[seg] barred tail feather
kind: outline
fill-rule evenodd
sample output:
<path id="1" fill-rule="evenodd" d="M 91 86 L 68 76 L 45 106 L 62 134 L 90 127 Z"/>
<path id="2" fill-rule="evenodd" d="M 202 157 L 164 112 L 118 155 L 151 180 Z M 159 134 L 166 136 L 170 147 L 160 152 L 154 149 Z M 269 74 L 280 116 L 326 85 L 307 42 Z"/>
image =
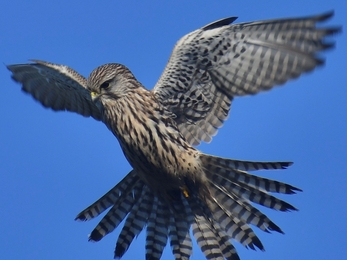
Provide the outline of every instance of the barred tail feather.
<path id="1" fill-rule="evenodd" d="M 215 231 L 216 229 L 217 238 L 218 244 L 219 242 L 220 249 L 223 254 L 224 258 L 228 260 L 240 260 L 235 248 L 231 243 L 230 241 L 231 237 L 229 237 L 218 223 L 214 220 L 213 219 L 212 224 Z"/>
<path id="2" fill-rule="evenodd" d="M 200 248 L 204 254 L 207 259 L 220 260 L 226 259 L 229 260 L 239 260 L 236 250 L 233 245 L 229 241 L 232 237 L 227 234 L 225 230 L 220 224 L 214 217 L 211 213 L 211 209 L 204 203 L 197 198 L 198 197 L 194 197 L 187 200 L 189 204 L 188 208 L 191 208 L 194 213 L 194 217 L 192 227 L 193 234 Z"/>
<path id="3" fill-rule="evenodd" d="M 178 213 L 179 212 L 170 212 L 169 221 L 169 235 L 170 243 L 174 257 L 177 259 L 188 260 L 192 253 L 192 241 L 190 235 L 190 227 L 194 217 L 186 199 L 181 194 L 181 199 L 184 206 L 182 211 Z"/>
<path id="4" fill-rule="evenodd" d="M 214 226 L 214 228 L 218 231 L 218 235 L 217 239 L 221 250 L 225 259 L 230 260 L 240 260 L 235 248 L 234 247 L 230 242 L 230 238 L 224 234 L 221 230 Z"/>
<path id="5" fill-rule="evenodd" d="M 212 181 L 213 181 L 225 190 L 225 194 L 226 193 L 236 196 L 237 199 L 242 201 L 251 201 L 263 206 L 281 211 L 286 211 L 297 210 L 296 208 L 288 203 L 273 196 L 258 188 L 258 189 L 250 185 L 244 183 L 233 181 L 228 180 L 221 177 L 216 174 L 210 177 Z"/>
<path id="6" fill-rule="evenodd" d="M 301 191 L 301 189 L 295 187 L 284 183 L 252 175 L 245 171 L 246 169 L 255 170 L 284 169 L 285 169 L 293 163 L 285 162 L 257 162 L 241 161 L 221 158 L 202 154 L 200 157 L 202 164 L 206 171 L 205 173 L 216 174 L 222 177 L 235 183 L 243 183 L 249 186 L 251 186 L 257 189 L 261 189 L 270 192 L 274 192 L 286 194 L 292 194 L 298 191 Z"/>
<path id="7" fill-rule="evenodd" d="M 224 259 L 223 254 L 218 241 L 218 235 L 216 235 L 216 231 L 213 229 L 210 216 L 211 214 L 210 212 L 206 212 L 206 207 L 198 205 L 200 201 L 196 198 L 193 198 L 188 201 L 194 213 L 194 221 L 192 227 L 193 234 L 201 250 L 204 254 L 207 259 L 222 260 Z"/>
<path id="8" fill-rule="evenodd" d="M 215 233 L 208 219 L 207 219 L 203 216 L 196 215 L 195 217 L 195 221 L 192 226 L 194 236 L 200 248 L 206 257 L 207 259 L 224 260 L 223 254 L 219 246 L 219 244 Z"/>
<path id="9" fill-rule="evenodd" d="M 203 163 L 207 165 L 213 165 L 222 167 L 235 169 L 247 171 L 266 170 L 281 169 L 285 169 L 293 164 L 293 162 L 260 162 L 248 161 L 231 159 L 218 157 L 210 155 L 204 154 L 200 154 L 200 158 Z"/>
<path id="10" fill-rule="evenodd" d="M 284 169 L 292 163 L 285 162 L 254 162 L 225 159 L 201 154 L 201 161 L 207 181 L 210 197 L 205 200 L 198 194 L 192 192 L 188 198 L 182 194 L 173 207 L 169 207 L 166 202 L 155 195 L 151 190 L 138 176 L 135 171 L 131 171 L 125 178 L 105 195 L 79 214 L 76 219 L 83 220 L 88 220 L 95 217 L 108 208 L 112 206 L 90 235 L 90 240 L 98 241 L 111 232 L 125 219 L 125 223 L 117 240 L 114 257 L 121 258 L 128 249 L 134 238 L 146 227 L 146 259 L 159 260 L 169 239 L 175 259 L 181 259 L 188 260 L 192 253 L 192 243 L 190 235 L 190 227 L 199 246 L 207 259 L 219 260 L 239 260 L 236 250 L 229 240 L 234 239 L 247 248 L 264 250 L 263 245 L 250 226 L 253 225 L 266 232 L 275 231 L 283 234 L 283 231 L 264 214 L 254 207 L 251 202 L 282 211 L 296 210 L 296 208 L 284 201 L 276 198 L 269 192 L 291 194 L 301 190 L 287 184 L 249 174 L 244 170 L 277 169 Z"/>
<path id="11" fill-rule="evenodd" d="M 211 188 L 215 202 L 215 204 L 211 206 L 216 214 L 216 218 L 221 222 L 227 222 L 223 225 L 229 225 L 228 221 L 231 221 L 233 217 L 241 220 L 242 222 L 256 226 L 265 232 L 274 231 L 281 233 L 283 233 L 283 231 L 265 215 L 258 210 L 250 204 L 245 201 L 243 201 L 236 197 L 231 194 L 227 193 L 217 185 L 211 182 Z M 251 244 L 257 244 L 254 240 Z M 262 248 L 259 244 L 256 246 L 262 249 Z"/>
<path id="12" fill-rule="evenodd" d="M 210 224 L 207 224 L 203 216 L 199 216 L 193 226 L 193 231 L 201 237 L 206 240 L 210 237 L 215 237 L 221 247 L 223 238 L 224 240 L 223 231 L 230 238 L 234 239 L 246 247 L 253 249 L 257 248 L 264 250 L 262 243 L 252 230 L 249 225 L 254 225 L 266 232 L 275 231 L 283 234 L 283 231 L 264 214 L 250 204 L 253 202 L 274 209 L 282 211 L 297 210 L 296 208 L 286 202 L 275 197 L 267 192 L 274 192 L 287 194 L 291 194 L 302 190 L 287 184 L 249 174 L 244 170 L 277 169 L 285 169 L 292 163 L 286 162 L 258 162 L 242 161 L 220 158 L 203 154 L 200 157 L 209 186 L 211 201 L 206 201 L 212 216 Z M 201 246 L 206 246 L 205 242 L 200 242 Z M 212 255 L 211 250 L 208 254 Z"/>
<path id="13" fill-rule="evenodd" d="M 218 201 L 214 202 L 218 205 L 212 209 L 214 218 L 219 224 L 223 229 L 229 237 L 234 239 L 246 247 L 254 248 L 257 247 L 263 251 L 263 246 L 260 241 L 254 233 L 252 229 L 243 221 L 236 217 L 235 217 L 227 210 L 221 205 L 220 205 Z"/>
<path id="14" fill-rule="evenodd" d="M 118 238 L 116 245 L 114 257 L 117 258 L 121 258 L 125 254 L 133 240 L 135 236 L 139 234 L 147 223 L 150 212 L 152 209 L 153 193 L 149 190 L 148 186 L 144 186 L 144 187 L 138 201 L 136 203 L 133 207 L 126 220 L 122 230 Z"/>
<path id="15" fill-rule="evenodd" d="M 167 243 L 168 235 L 168 220 L 167 222 L 168 214 L 168 210 L 167 206 L 162 203 L 158 198 L 159 197 L 154 197 L 152 209 L 148 220 L 146 240 L 146 260 L 159 260 Z"/>
<path id="16" fill-rule="evenodd" d="M 86 221 L 96 217 L 110 207 L 114 205 L 116 201 L 126 194 L 130 192 L 134 186 L 139 180 L 138 176 L 133 169 L 130 173 L 129 173 L 115 186 L 103 196 L 91 205 L 78 214 L 75 220 Z"/>
<path id="17" fill-rule="evenodd" d="M 142 181 L 138 181 L 131 189 L 128 193 L 122 194 L 122 196 L 117 200 L 113 206 L 106 214 L 94 229 L 89 236 L 89 241 L 98 241 L 118 227 L 118 226 L 132 209 L 139 199 L 141 193 L 145 185 Z"/>

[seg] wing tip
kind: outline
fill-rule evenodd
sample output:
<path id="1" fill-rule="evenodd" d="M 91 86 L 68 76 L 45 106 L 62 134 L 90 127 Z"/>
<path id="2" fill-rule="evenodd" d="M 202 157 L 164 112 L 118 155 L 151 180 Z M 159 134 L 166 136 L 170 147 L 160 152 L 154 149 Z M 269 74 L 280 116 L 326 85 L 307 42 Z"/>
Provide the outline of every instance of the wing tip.
<path id="1" fill-rule="evenodd" d="M 4 64 L 7 69 L 13 73 L 12 67 L 16 65 L 12 64 L 8 65 Z"/>
<path id="2" fill-rule="evenodd" d="M 35 59 L 27 59 L 31 62 L 33 62 L 30 64 L 38 64 L 43 65 L 52 64 L 52 63 L 41 60 Z"/>
<path id="3" fill-rule="evenodd" d="M 318 22 L 322 22 L 327 20 L 333 17 L 334 15 L 334 10 L 331 10 L 327 11 L 318 15 L 314 16 L 315 19 L 314 20 Z"/>
<path id="4" fill-rule="evenodd" d="M 203 30 L 209 30 L 224 26 L 228 25 L 234 22 L 238 17 L 230 17 L 221 19 L 218 20 L 208 24 L 201 28 Z"/>

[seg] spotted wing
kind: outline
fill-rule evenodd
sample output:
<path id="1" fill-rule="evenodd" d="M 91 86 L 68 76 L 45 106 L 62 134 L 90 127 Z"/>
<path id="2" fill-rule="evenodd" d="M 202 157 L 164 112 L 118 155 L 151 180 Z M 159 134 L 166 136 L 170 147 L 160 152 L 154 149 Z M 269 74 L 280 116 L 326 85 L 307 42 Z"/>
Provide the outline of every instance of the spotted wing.
<path id="1" fill-rule="evenodd" d="M 22 84 L 22 90 L 30 94 L 31 95 L 44 106 L 52 109 L 56 111 L 61 110 L 65 110 L 77 113 L 87 117 L 90 116 L 97 120 L 101 120 L 101 114 L 99 109 L 91 99 L 90 92 L 86 88 L 86 79 L 74 70 L 64 65 L 59 65 L 42 61 L 34 60 L 35 63 L 10 65 L 6 67 L 13 73 L 12 78 L 19 83 Z"/>
<path id="2" fill-rule="evenodd" d="M 197 145 L 202 141 L 209 142 L 223 123 L 227 119 L 233 97 L 253 94 L 270 89 L 276 85 L 280 85 L 291 79 L 297 78 L 303 73 L 313 70 L 317 66 L 323 64 L 323 60 L 317 56 L 319 52 L 332 47 L 332 43 L 325 42 L 325 37 L 339 31 L 339 28 L 317 28 L 316 24 L 329 18 L 334 14 L 330 13 L 309 17 L 250 22 L 230 25 L 236 18 L 226 18 L 210 24 L 187 35 L 178 41 L 172 53 L 167 66 L 153 90 L 158 100 L 166 107 L 176 115 L 176 121 L 181 132 L 190 144 Z"/>

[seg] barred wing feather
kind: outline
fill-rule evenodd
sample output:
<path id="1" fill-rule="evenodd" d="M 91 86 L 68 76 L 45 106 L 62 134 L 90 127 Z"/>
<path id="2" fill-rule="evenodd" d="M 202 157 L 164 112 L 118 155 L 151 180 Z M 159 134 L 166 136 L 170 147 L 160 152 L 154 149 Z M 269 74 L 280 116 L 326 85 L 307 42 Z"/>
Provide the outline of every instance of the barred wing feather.
<path id="1" fill-rule="evenodd" d="M 186 35 L 178 41 L 172 53 L 167 66 L 153 90 L 158 100 L 166 107 L 176 115 L 175 119 L 182 134 L 192 145 L 198 145 L 201 141 L 210 142 L 228 116 L 233 97 L 253 94 L 270 89 L 275 86 L 283 84 L 289 80 L 296 78 L 322 64 L 323 60 L 317 56 L 320 51 L 330 48 L 334 45 L 326 42 L 324 38 L 340 30 L 336 28 L 317 28 L 316 24 L 329 18 L 334 14 L 331 12 L 321 15 L 303 18 L 282 19 L 242 23 L 230 25 L 236 18 L 226 18 L 210 24 Z"/>

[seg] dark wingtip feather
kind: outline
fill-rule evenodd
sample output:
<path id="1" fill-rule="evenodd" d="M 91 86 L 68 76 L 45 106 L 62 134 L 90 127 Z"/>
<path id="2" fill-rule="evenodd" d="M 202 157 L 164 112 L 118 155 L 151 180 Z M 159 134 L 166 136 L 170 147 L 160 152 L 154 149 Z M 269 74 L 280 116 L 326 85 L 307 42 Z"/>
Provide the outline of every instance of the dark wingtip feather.
<path id="1" fill-rule="evenodd" d="M 11 79 L 17 83 L 21 84 L 19 80 L 17 79 L 16 78 L 14 74 L 12 74 L 11 77 Z M 11 71 L 12 73 L 14 72 L 12 71 Z M 22 89 L 23 89 L 23 88 L 22 87 Z"/>
<path id="2" fill-rule="evenodd" d="M 323 44 L 323 48 L 324 50 L 334 48 L 335 47 L 335 43 L 333 42 L 329 43 L 325 43 Z"/>
<path id="3" fill-rule="evenodd" d="M 223 26 L 228 25 L 235 21 L 238 17 L 230 17 L 222 19 L 221 19 L 206 25 L 207 26 L 202 27 L 203 30 L 209 30 L 217 28 Z"/>
<path id="4" fill-rule="evenodd" d="M 42 61 L 44 60 L 33 59 L 29 59 L 30 62 L 33 62 L 29 65 L 42 65 L 46 66 L 53 65 L 57 65 L 55 64 L 50 62 Z"/>
<path id="5" fill-rule="evenodd" d="M 316 64 L 317 67 L 323 66 L 325 63 L 325 58 L 319 57 L 314 57 Z"/>
<path id="6" fill-rule="evenodd" d="M 15 72 L 15 68 L 13 68 L 17 65 L 5 65 L 10 72 L 12 73 L 11 78 L 11 79 L 17 83 L 21 84 L 21 83 L 18 78 L 16 78 Z"/>
<path id="7" fill-rule="evenodd" d="M 333 26 L 335 27 L 331 27 L 325 28 L 323 29 L 325 33 L 325 36 L 333 35 L 339 33 L 343 32 L 342 31 L 342 26 Z"/>
<path id="8" fill-rule="evenodd" d="M 11 68 L 15 65 L 5 65 L 5 66 L 10 72 L 14 72 L 13 71 Z"/>
<path id="9" fill-rule="evenodd" d="M 334 10 L 329 10 L 331 11 L 328 11 L 319 15 L 318 15 L 315 17 L 315 21 L 320 22 L 325 21 L 331 18 L 334 14 Z"/>

